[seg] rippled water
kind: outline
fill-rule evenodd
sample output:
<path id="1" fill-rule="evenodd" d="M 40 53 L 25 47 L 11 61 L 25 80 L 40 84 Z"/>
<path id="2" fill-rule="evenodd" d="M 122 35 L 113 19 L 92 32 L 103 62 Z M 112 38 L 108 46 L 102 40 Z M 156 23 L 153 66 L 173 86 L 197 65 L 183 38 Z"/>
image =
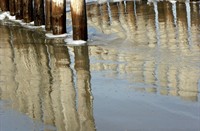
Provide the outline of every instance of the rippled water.
<path id="1" fill-rule="evenodd" d="M 87 8 L 89 31 L 89 40 L 86 46 L 69 46 L 61 39 L 45 39 L 43 31 L 27 29 L 7 21 L 1 22 L 0 29 L 0 131 L 15 130 L 25 131 L 30 130 L 41 130 L 50 131 L 54 130 L 63 131 L 92 131 L 96 130 L 105 131 L 170 131 L 196 131 L 200 130 L 200 104 L 199 100 L 200 80 L 200 4 L 189 2 L 171 2 L 124 1 L 98 4 L 94 2 L 88 4 Z M 68 24 L 68 33 L 72 27 Z"/>

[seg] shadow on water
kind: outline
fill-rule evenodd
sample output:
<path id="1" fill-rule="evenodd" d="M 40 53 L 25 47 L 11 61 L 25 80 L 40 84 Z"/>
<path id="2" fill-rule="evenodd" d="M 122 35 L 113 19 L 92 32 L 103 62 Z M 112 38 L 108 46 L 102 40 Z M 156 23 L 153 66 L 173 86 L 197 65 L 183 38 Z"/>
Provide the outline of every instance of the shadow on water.
<path id="1" fill-rule="evenodd" d="M 90 40 L 88 42 L 88 46 L 67 46 L 62 39 L 45 39 L 43 33 L 13 25 L 6 24 L 0 26 L 0 100 L 5 101 L 9 101 L 11 108 L 28 116 L 35 121 L 39 121 L 45 125 L 50 125 L 56 128 L 50 128 L 46 126 L 39 130 L 78 131 L 80 130 L 85 131 L 104 130 L 123 130 L 146 129 L 159 130 L 164 129 L 169 130 L 196 129 L 200 129 L 198 125 L 199 119 L 199 100 L 200 78 L 200 7 L 199 3 L 183 2 L 171 2 L 124 1 L 122 2 L 91 3 L 87 5 L 87 10 Z M 6 125 L 1 125 L 3 130 L 7 129 Z M 0 106 L 0 111 L 6 106 Z M 183 101 L 178 99 L 180 97 Z"/>

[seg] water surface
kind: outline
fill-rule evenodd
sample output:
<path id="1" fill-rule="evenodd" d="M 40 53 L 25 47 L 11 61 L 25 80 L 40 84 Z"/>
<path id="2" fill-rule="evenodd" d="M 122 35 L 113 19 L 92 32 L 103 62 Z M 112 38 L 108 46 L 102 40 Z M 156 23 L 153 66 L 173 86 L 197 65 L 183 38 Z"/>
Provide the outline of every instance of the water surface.
<path id="1" fill-rule="evenodd" d="M 43 31 L 23 28 L 17 25 L 7 21 L 1 22 L 0 29 L 0 131 L 15 130 L 26 131 L 27 129 L 39 131 L 39 130 L 50 131 L 93 131 L 97 130 L 102 131 L 190 131 L 200 131 L 200 104 L 199 100 L 200 80 L 200 3 L 184 2 L 171 3 L 166 1 L 162 2 L 132 1 L 121 1 L 123 2 L 97 3 L 93 2 L 88 4 L 87 9 L 89 32 L 89 39 L 87 45 L 83 46 L 70 46 L 65 43 L 63 39 L 46 39 Z M 72 27 L 68 24 L 68 33 Z"/>

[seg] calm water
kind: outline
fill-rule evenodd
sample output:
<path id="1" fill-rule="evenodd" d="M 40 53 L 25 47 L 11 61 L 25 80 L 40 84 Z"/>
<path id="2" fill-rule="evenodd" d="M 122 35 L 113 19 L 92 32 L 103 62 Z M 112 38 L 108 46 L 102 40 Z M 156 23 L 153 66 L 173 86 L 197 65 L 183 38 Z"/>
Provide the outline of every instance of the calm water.
<path id="1" fill-rule="evenodd" d="M 180 2 L 173 3 L 167 2 L 149 2 L 145 1 L 134 1 L 103 3 L 99 4 L 94 2 L 89 3 L 87 8 L 89 31 L 89 40 L 86 46 L 72 46 L 65 43 L 63 39 L 45 39 L 44 32 L 39 29 L 34 30 L 23 28 L 18 25 L 8 21 L 1 22 L 0 27 L 0 131 L 78 131 L 176 131 L 200 131 L 200 92 L 200 3 Z M 72 31 L 69 23 L 68 28 L 68 32 Z M 67 14 L 69 19 L 71 14 Z"/>

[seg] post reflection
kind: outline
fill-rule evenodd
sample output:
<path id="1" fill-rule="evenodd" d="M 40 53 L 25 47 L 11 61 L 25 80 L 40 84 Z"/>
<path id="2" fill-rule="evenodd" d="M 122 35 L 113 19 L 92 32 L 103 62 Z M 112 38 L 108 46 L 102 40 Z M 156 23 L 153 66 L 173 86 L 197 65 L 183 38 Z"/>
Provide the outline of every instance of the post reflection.
<path id="1" fill-rule="evenodd" d="M 154 7 L 155 17 L 155 21 L 156 35 L 157 45 L 160 46 L 160 33 L 159 20 L 158 6 L 158 5 L 157 1 L 154 1 L 153 3 Z"/>
<path id="2" fill-rule="evenodd" d="M 77 79 L 77 88 L 78 96 L 77 94 L 78 106 L 78 112 L 80 124 L 80 131 L 94 131 L 95 129 L 95 125 L 93 115 L 93 107 L 92 102 L 93 104 L 93 99 L 91 91 L 91 85 L 90 80 L 91 78 L 90 73 L 88 48 L 87 46 L 81 46 L 79 47 L 74 47 L 75 59 L 75 67 Z"/>
<path id="3" fill-rule="evenodd" d="M 35 121 L 41 122 L 45 124 L 44 129 L 46 131 L 52 130 L 65 131 L 95 131 L 95 125 L 93 115 L 92 95 L 91 90 L 90 80 L 89 59 L 87 47 L 74 47 L 76 74 L 70 65 L 71 63 L 69 52 L 69 47 L 65 46 L 54 40 L 45 40 L 40 34 L 24 29 L 16 29 L 19 27 L 0 27 L 1 31 L 0 33 L 1 39 L 0 45 L 1 59 L 0 69 L 1 73 L 1 84 L 0 89 L 1 95 L 0 100 L 11 101 L 11 107 L 27 115 Z"/>
<path id="4" fill-rule="evenodd" d="M 190 5 L 189 1 L 186 1 L 185 3 L 186 7 L 187 21 L 187 29 L 188 39 L 187 39 L 189 46 L 193 46 L 191 45 L 192 43 L 191 39 L 192 41 L 191 36 L 191 12 Z"/>
<path id="5" fill-rule="evenodd" d="M 113 48 L 101 46 L 95 47 L 90 47 L 91 56 L 101 61 L 91 65 L 91 70 L 116 72 L 113 77 L 114 78 L 123 76 L 131 83 L 133 84 L 133 88 L 137 90 L 171 96 L 177 96 L 185 100 L 198 101 L 199 89 L 199 77 L 200 79 L 199 59 L 200 51 L 199 45 L 200 41 L 199 36 L 199 21 L 200 23 L 199 15 L 200 15 L 198 3 L 192 3 L 188 1 L 153 1 L 149 0 L 147 5 L 147 1 L 136 1 L 116 2 L 110 3 L 110 11 L 106 13 L 112 12 L 110 24 L 105 28 L 101 28 L 103 33 L 107 30 L 106 34 L 114 34 L 118 36 L 118 40 L 108 41 L 108 44 Z M 89 20 L 90 25 L 98 29 L 99 26 L 103 27 L 102 23 L 98 23 Z M 90 11 L 89 7 L 87 12 L 91 15 L 96 12 L 94 10 Z M 111 65 L 106 61 L 114 61 Z M 101 14 L 100 16 L 94 16 L 101 19 Z M 89 5 L 90 8 L 93 5 Z M 102 53 L 99 53 L 100 49 Z M 140 84 L 143 84 L 142 88 Z M 116 46 L 111 46 L 115 44 Z"/>

